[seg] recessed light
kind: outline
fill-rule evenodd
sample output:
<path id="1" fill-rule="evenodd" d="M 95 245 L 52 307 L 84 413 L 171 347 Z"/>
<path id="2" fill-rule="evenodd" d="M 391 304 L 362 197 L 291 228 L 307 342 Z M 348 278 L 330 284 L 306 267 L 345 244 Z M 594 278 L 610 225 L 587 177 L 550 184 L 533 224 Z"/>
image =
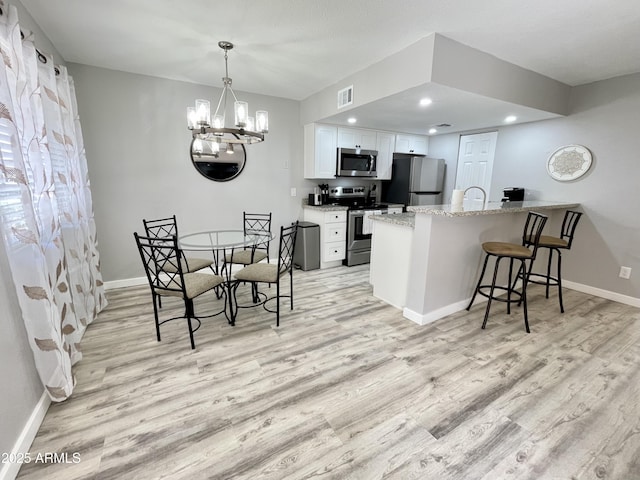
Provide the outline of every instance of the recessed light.
<path id="1" fill-rule="evenodd" d="M 348 123 L 353 124 L 357 122 L 357 119 L 353 117 L 351 117 L 347 119 Z"/>
<path id="2" fill-rule="evenodd" d="M 435 128 L 430 128 L 428 132 L 429 134 L 433 134 L 437 133 L 437 129 Z"/>
<path id="3" fill-rule="evenodd" d="M 517 120 L 517 117 L 513 115 L 508 115 L 504 120 L 504 122 L 509 123 L 511 123 Z"/>
<path id="4" fill-rule="evenodd" d="M 431 104 L 432 102 L 433 101 L 429 98 L 422 98 L 419 102 L 420 106 L 426 106 Z"/>

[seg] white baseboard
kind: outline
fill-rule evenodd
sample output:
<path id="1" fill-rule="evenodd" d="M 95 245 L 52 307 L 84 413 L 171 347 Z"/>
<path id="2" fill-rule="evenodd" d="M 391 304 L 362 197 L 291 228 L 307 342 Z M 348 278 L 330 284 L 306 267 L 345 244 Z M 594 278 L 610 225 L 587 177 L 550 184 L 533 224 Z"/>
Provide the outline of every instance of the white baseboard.
<path id="1" fill-rule="evenodd" d="M 562 283 L 563 287 L 596 296 L 628 305 L 640 308 L 640 298 L 633 297 L 590 286 L 569 281 L 563 280 Z"/>
<path id="2" fill-rule="evenodd" d="M 471 299 L 469 299 L 451 304 L 433 311 L 429 312 L 426 314 L 421 314 L 405 307 L 403 310 L 403 316 L 419 325 L 425 325 L 452 314 L 465 309 Z M 483 297 L 480 297 L 485 301 L 487 300 Z"/>
<path id="3" fill-rule="evenodd" d="M 423 314 L 416 312 L 405 307 L 403 310 L 403 316 L 419 325 L 425 325 L 447 316 L 465 309 L 471 298 L 465 300 L 453 303 L 427 313 Z M 610 300 L 620 303 L 640 308 L 640 298 L 628 296 L 598 288 L 573 282 L 563 280 L 563 288 L 567 288 Z M 482 296 L 477 296 L 474 304 L 486 302 L 486 298 Z"/>
<path id="4" fill-rule="evenodd" d="M 47 411 L 51 402 L 49 395 L 45 391 L 42 395 L 24 427 L 12 450 L 11 455 L 18 458 L 28 453 L 41 425 Z M 18 474 L 21 466 L 21 463 L 5 463 L 0 471 L 0 480 L 14 480 Z"/>
<path id="5" fill-rule="evenodd" d="M 143 285 L 148 284 L 148 279 L 145 277 L 139 277 L 135 278 L 132 278 L 120 280 L 110 281 L 104 282 L 104 286 L 105 290 L 109 290 L 113 289 L 126 287 Z"/>

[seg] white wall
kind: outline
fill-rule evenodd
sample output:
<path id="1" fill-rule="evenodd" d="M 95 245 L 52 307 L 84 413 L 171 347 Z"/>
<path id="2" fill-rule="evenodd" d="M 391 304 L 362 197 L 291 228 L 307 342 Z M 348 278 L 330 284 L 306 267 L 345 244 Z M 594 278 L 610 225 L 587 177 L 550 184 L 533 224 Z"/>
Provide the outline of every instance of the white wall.
<path id="1" fill-rule="evenodd" d="M 248 102 L 250 110 L 267 109 L 270 116 L 270 130 L 263 143 L 247 146 L 247 162 L 244 171 L 236 178 L 227 182 L 214 182 L 203 177 L 192 165 L 189 154 L 191 134 L 186 127 L 186 109 L 198 98 L 208 99 L 215 104 L 219 97 L 220 89 L 70 63 L 69 70 L 75 81 L 78 105 L 89 166 L 103 277 L 106 282 L 144 276 L 140 259 L 134 243 L 133 232 L 143 230 L 142 219 L 164 218 L 176 213 L 181 234 L 210 229 L 242 229 L 242 212 L 273 212 L 273 231 L 301 217 L 301 201 L 315 184 L 303 179 L 303 131 L 299 121 L 299 101 L 236 92 L 238 97 Z M 292 186 L 297 189 L 297 197 L 290 196 Z M 278 245 L 275 241 L 272 246 L 274 252 Z"/>
<path id="2" fill-rule="evenodd" d="M 523 186 L 527 191 L 527 199 L 579 202 L 585 214 L 578 228 L 572 250 L 563 257 L 564 279 L 639 299 L 640 295 L 640 190 L 637 183 L 640 178 L 640 164 L 638 157 L 640 142 L 637 127 L 640 123 L 640 74 L 634 74 L 573 88 L 571 96 L 570 116 L 563 118 L 499 128 L 491 191 L 492 201 L 499 201 L 504 187 Z M 590 171 L 579 180 L 571 182 L 557 182 L 546 173 L 546 162 L 550 154 L 558 148 L 569 144 L 582 144 L 593 152 L 594 161 Z M 455 176 L 455 171 L 459 134 L 431 137 L 429 155 L 447 158 L 448 170 L 447 194 L 449 199 Z M 620 265 L 633 267 L 631 280 L 619 279 L 618 274 Z"/>

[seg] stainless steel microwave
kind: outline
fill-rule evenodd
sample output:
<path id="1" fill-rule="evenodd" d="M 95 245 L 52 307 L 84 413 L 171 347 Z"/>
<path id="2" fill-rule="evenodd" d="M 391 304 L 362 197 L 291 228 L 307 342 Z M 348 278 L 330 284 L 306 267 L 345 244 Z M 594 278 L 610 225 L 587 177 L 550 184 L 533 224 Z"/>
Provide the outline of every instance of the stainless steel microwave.
<path id="1" fill-rule="evenodd" d="M 378 151 L 372 150 L 356 149 L 346 148 L 337 148 L 337 163 L 336 176 L 341 177 L 377 177 L 376 168 Z"/>

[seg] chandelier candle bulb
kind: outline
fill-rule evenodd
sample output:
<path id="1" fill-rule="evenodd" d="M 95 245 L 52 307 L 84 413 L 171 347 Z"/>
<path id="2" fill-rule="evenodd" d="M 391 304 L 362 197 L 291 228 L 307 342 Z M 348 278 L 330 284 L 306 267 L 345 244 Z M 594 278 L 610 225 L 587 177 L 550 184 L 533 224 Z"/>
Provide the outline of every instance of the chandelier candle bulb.
<path id="1" fill-rule="evenodd" d="M 255 128 L 255 122 L 254 117 L 249 117 L 251 116 L 247 117 L 246 127 L 246 130 L 251 131 L 256 131 Z"/>
<path id="2" fill-rule="evenodd" d="M 198 138 L 196 138 L 193 143 L 193 149 L 194 153 L 201 154 L 202 154 L 203 150 L 203 146 L 202 141 Z"/>
<path id="3" fill-rule="evenodd" d="M 218 129 L 224 128 L 224 116 L 220 115 L 214 115 L 213 120 L 213 128 Z"/>
<path id="4" fill-rule="evenodd" d="M 196 111 L 194 107 L 187 107 L 187 113 L 188 127 L 191 131 L 192 130 L 197 127 L 196 112 Z"/>
<path id="5" fill-rule="evenodd" d="M 197 124 L 204 126 L 209 126 L 210 122 L 210 102 L 206 100 L 200 99 L 195 100 L 195 109 L 197 117 Z"/>
<path id="6" fill-rule="evenodd" d="M 235 118 L 235 122 L 236 126 L 241 127 L 245 127 L 247 122 L 248 106 L 247 102 L 239 101 L 234 102 Z"/>
<path id="7" fill-rule="evenodd" d="M 256 125 L 257 131 L 261 132 L 262 133 L 268 133 L 268 112 L 266 111 L 256 111 Z"/>

